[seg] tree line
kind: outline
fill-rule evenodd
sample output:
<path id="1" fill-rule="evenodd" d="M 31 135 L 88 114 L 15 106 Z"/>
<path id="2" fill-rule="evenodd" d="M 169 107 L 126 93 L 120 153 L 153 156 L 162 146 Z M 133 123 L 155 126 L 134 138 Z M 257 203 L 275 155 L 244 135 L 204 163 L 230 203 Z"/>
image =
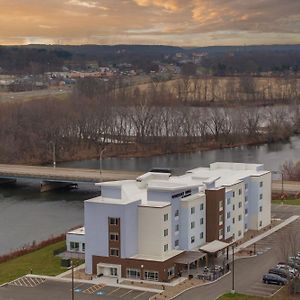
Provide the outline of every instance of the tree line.
<path id="1" fill-rule="evenodd" d="M 173 96 L 168 89 L 158 91 L 152 88 L 143 91 L 119 85 L 109 87 L 102 82 L 83 81 L 77 87 L 69 98 L 65 100 L 46 99 L 39 101 L 0 105 L 0 162 L 5 163 L 44 163 L 51 162 L 53 143 L 56 147 L 58 160 L 69 160 L 96 157 L 103 148 L 110 145 L 110 151 L 105 151 L 106 155 L 141 154 L 186 152 L 201 149 L 209 149 L 217 147 L 226 147 L 243 144 L 270 142 L 288 138 L 291 134 L 299 133 L 300 125 L 299 103 L 289 105 L 268 107 L 246 106 L 241 102 L 233 106 L 226 105 L 209 107 L 192 107 L 188 102 L 180 101 Z"/>

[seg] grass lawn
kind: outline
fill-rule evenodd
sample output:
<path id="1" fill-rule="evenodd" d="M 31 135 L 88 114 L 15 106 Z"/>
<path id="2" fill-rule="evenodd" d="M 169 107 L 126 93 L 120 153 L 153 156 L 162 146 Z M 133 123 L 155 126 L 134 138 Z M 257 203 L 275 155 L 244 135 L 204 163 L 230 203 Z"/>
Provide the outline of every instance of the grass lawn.
<path id="1" fill-rule="evenodd" d="M 300 199 L 285 199 L 287 200 L 283 200 L 283 204 L 288 205 L 300 205 Z M 272 200 L 272 204 L 281 204 L 282 202 L 282 200 Z"/>
<path id="2" fill-rule="evenodd" d="M 261 300 L 265 299 L 265 298 L 254 296 L 245 295 L 237 293 L 233 294 L 229 293 L 226 294 L 221 297 L 217 299 L 220 300 L 228 300 L 232 299 L 239 300 Z"/>
<path id="3" fill-rule="evenodd" d="M 31 268 L 34 274 L 55 276 L 67 270 L 64 268 L 60 267 L 60 258 L 53 255 L 53 250 L 62 248 L 65 244 L 65 240 L 57 243 L 53 244 L 41 249 L 25 255 L 0 264 L 0 284 L 13 280 L 19 277 L 30 273 Z M 78 261 L 74 261 L 74 265 L 78 265 L 84 262 L 76 260 Z"/>

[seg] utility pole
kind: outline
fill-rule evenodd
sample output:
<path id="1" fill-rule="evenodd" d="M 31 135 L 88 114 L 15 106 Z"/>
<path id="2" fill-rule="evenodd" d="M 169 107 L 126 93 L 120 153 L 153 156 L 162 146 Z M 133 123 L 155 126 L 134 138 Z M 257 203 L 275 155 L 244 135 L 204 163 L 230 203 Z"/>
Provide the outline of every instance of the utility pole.
<path id="1" fill-rule="evenodd" d="M 73 262 L 71 259 L 71 263 L 72 275 L 72 284 L 71 295 L 71 299 L 74 300 L 74 267 Z"/>
<path id="2" fill-rule="evenodd" d="M 232 285 L 231 294 L 235 294 L 235 262 L 234 249 L 235 251 L 234 247 L 234 244 L 232 244 Z"/>
<path id="3" fill-rule="evenodd" d="M 102 178 L 103 180 L 102 175 L 102 160 L 103 154 L 106 150 L 106 148 L 103 148 L 100 152 L 99 162 L 100 166 L 99 165 L 100 171 L 100 180 L 102 183 Z"/>

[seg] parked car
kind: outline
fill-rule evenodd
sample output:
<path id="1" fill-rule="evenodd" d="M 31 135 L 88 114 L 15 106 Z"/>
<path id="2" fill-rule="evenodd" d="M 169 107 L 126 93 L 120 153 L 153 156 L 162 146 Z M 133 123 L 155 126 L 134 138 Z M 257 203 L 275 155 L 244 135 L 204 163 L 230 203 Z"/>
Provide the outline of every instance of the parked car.
<path id="1" fill-rule="evenodd" d="M 288 265 L 292 267 L 293 268 L 298 269 L 296 270 L 300 271 L 300 263 L 297 263 L 297 261 L 289 260 L 288 261 Z"/>
<path id="2" fill-rule="evenodd" d="M 263 276 L 263 282 L 267 284 L 274 284 L 283 285 L 287 284 L 287 279 L 283 278 L 278 275 L 274 274 L 267 274 Z"/>
<path id="3" fill-rule="evenodd" d="M 278 264 L 276 267 L 276 268 L 284 270 L 288 272 L 294 276 L 294 277 L 298 275 L 299 271 L 298 273 L 298 270 L 286 264 Z"/>
<path id="4" fill-rule="evenodd" d="M 279 275 L 281 277 L 286 279 L 290 279 L 293 278 L 293 275 L 292 275 L 288 272 L 282 269 L 275 268 L 271 268 L 273 269 L 270 269 L 268 273 L 271 274 Z"/>

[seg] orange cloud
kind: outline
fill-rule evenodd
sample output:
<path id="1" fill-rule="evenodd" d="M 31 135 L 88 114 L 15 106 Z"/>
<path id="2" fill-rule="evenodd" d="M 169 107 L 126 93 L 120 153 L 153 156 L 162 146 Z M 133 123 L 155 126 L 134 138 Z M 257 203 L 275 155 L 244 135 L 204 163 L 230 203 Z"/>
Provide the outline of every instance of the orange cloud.
<path id="1" fill-rule="evenodd" d="M 178 11 L 180 8 L 179 1 L 173 0 L 134 0 L 134 2 L 140 6 L 155 6 L 160 7 L 168 11 Z"/>

